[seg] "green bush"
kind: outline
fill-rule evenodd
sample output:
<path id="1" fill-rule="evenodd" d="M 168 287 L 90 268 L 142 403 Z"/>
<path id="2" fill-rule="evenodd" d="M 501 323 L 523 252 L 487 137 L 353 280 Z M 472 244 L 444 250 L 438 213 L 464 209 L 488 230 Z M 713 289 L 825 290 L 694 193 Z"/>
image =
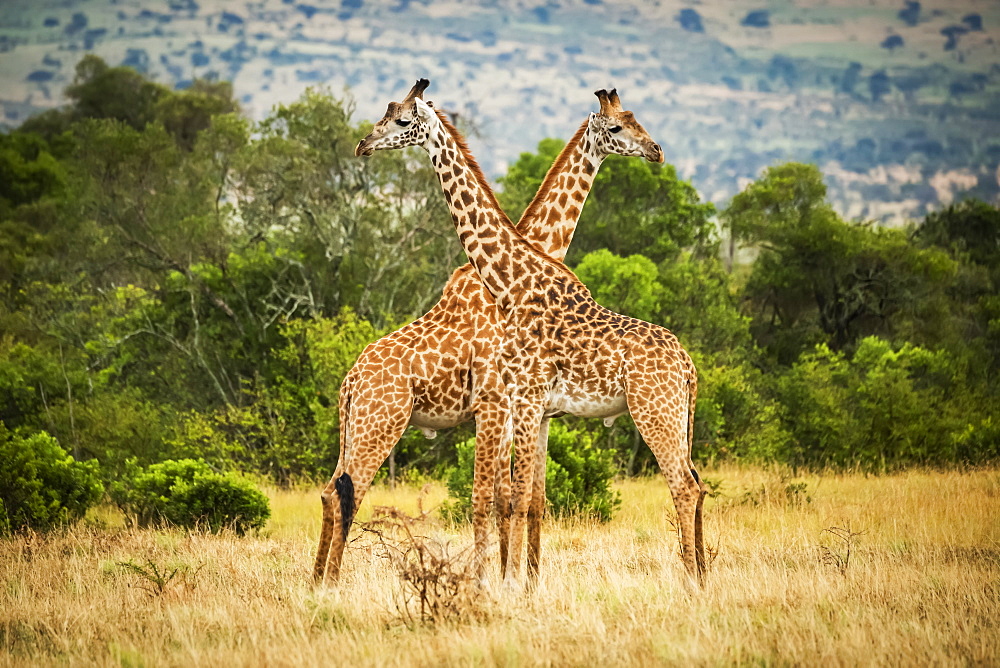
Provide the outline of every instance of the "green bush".
<path id="1" fill-rule="evenodd" d="M 45 432 L 39 432 L 26 437 L 12 432 L 0 421 L 0 488 L 0 536 L 22 529 L 46 530 L 82 517 L 90 507 L 100 499 L 104 490 L 99 480 L 98 465 L 95 461 L 78 462 L 64 450 L 52 436 Z"/>
<path id="2" fill-rule="evenodd" d="M 619 493 L 611 489 L 611 482 L 615 474 L 614 451 L 594 447 L 591 434 L 584 431 L 570 430 L 560 422 L 552 421 L 550 425 L 546 472 L 546 498 L 548 511 L 558 517 L 591 517 L 608 522 L 621 502 Z M 442 515 L 451 520 L 467 520 L 471 515 L 471 508 L 475 439 L 469 439 L 457 445 L 458 464 L 447 471 L 446 482 L 449 492 L 449 498 L 442 507 Z"/>
<path id="3" fill-rule="evenodd" d="M 739 459 L 756 462 L 787 461 L 790 436 L 780 420 L 780 406 L 765 394 L 766 381 L 760 372 L 748 364 L 719 365 L 703 364 L 698 359 L 699 383 L 696 412 L 694 458 L 698 461 L 722 461 L 728 459 Z"/>
<path id="4" fill-rule="evenodd" d="M 821 344 L 805 355 L 778 380 L 778 395 L 783 407 L 783 420 L 792 440 L 790 458 L 793 464 L 845 467 L 879 471 L 911 465 L 940 464 L 964 460 L 973 463 L 988 461 L 995 450 L 988 435 L 990 423 L 974 410 L 988 401 L 965 390 L 963 366 L 944 350 L 933 351 L 908 344 L 897 347 L 875 336 L 862 339 L 852 359 Z"/>
<path id="5" fill-rule="evenodd" d="M 611 482 L 616 472 L 613 451 L 596 447 L 591 433 L 583 430 L 571 430 L 558 421 L 552 421 L 550 425 L 546 475 L 546 494 L 549 510 L 556 516 L 571 516 L 592 517 L 607 523 L 621 503 L 620 494 L 611 489 Z"/>
<path id="6" fill-rule="evenodd" d="M 207 528 L 214 533 L 228 527 L 241 534 L 248 530 L 262 528 L 271 514 L 267 497 L 250 482 L 231 473 L 223 474 L 212 471 L 208 465 L 198 459 L 166 460 L 143 468 L 132 465 L 124 481 L 111 486 L 111 495 L 116 504 L 143 526 L 167 523 L 187 528 Z"/>

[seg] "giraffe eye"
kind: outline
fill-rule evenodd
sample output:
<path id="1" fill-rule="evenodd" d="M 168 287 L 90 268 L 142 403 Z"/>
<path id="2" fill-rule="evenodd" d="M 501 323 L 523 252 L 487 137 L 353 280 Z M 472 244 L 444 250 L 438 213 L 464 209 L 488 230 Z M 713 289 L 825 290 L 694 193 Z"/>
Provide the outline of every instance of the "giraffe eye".
<path id="1" fill-rule="evenodd" d="M 395 121 L 398 126 L 404 127 L 408 126 L 411 122 L 411 120 L 398 119 Z"/>
<path id="2" fill-rule="evenodd" d="M 623 126 L 617 125 L 612 127 L 608 130 L 612 133 L 617 133 L 621 131 Z"/>

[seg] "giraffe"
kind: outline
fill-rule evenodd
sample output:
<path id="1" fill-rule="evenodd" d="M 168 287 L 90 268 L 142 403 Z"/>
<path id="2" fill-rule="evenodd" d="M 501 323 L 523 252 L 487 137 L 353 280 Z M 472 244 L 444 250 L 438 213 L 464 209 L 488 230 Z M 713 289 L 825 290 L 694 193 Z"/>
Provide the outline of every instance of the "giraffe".
<path id="1" fill-rule="evenodd" d="M 508 401 L 494 356 L 502 338 L 502 316 L 470 263 L 454 271 L 438 303 L 423 317 L 367 346 L 342 382 L 340 401 L 342 453 L 335 473 L 322 493 L 324 521 L 314 569 L 314 581 L 337 579 L 350 523 L 375 474 L 408 425 L 416 426 L 432 439 L 437 430 L 476 419 L 476 449 L 473 498 L 474 551 L 478 576 L 482 579 L 488 529 L 488 510 L 492 495 L 497 499 L 502 574 L 506 567 L 510 470 L 499 465 L 510 436 L 505 430 L 509 417 Z M 596 91 L 602 108 L 583 122 L 554 163 L 551 174 L 565 174 L 565 178 L 554 181 L 536 196 L 518 223 L 518 229 L 536 248 L 559 260 L 564 259 L 586 196 L 609 147 L 622 154 L 645 154 L 650 160 L 662 159 L 659 149 L 634 118 L 621 119 L 622 111 L 609 104 L 607 92 Z M 614 146 L 599 144 L 592 137 L 607 127 L 623 127 Z"/>
<path id="2" fill-rule="evenodd" d="M 544 418 L 565 414 L 611 419 L 629 412 L 667 480 L 678 515 L 682 561 L 690 580 L 702 582 L 705 567 L 701 516 L 704 488 L 691 459 L 697 375 L 692 360 L 672 333 L 660 326 L 612 312 L 596 303 L 587 289 L 565 265 L 533 246 L 507 219 L 461 135 L 442 114 L 421 98 L 429 82 L 422 78 L 402 103 L 390 103 L 386 113 L 356 148 L 356 156 L 366 156 L 380 150 L 419 146 L 427 150 L 451 213 L 456 231 L 470 262 L 503 316 L 503 335 L 497 358 L 513 417 L 515 462 L 511 491 L 507 578 L 518 578 L 525 525 L 530 524 L 528 569 L 529 583 L 536 581 L 540 564 L 540 500 L 531 497 L 544 483 L 534 479 L 545 469 L 541 435 Z M 615 147 L 625 122 L 604 126 L 594 139 L 604 146 Z M 566 179 L 596 170 L 596 165 L 575 165 Z M 549 173 L 540 190 L 553 186 L 561 176 Z M 617 94 L 608 94 L 608 104 L 621 108 Z"/>

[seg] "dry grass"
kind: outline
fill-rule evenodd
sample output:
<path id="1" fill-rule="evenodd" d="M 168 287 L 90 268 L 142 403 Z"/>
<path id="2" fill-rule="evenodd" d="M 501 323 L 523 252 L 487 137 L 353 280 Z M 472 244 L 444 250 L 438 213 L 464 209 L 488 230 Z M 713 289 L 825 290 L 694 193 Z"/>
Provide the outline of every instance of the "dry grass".
<path id="1" fill-rule="evenodd" d="M 722 495 L 708 500 L 706 518 L 707 542 L 719 552 L 704 590 L 688 594 L 667 513 L 667 486 L 659 479 L 622 482 L 623 508 L 614 521 L 606 525 L 549 521 L 544 534 L 542 581 L 535 595 L 512 594 L 496 586 L 481 599 L 490 614 L 455 623 L 406 627 L 395 606 L 400 581 L 370 540 L 355 541 L 345 560 L 345 580 L 335 589 L 314 589 L 308 582 L 321 512 L 316 491 L 270 492 L 275 517 L 263 536 L 243 538 L 121 528 L 107 509 L 63 535 L 0 540 L 0 665 L 79 664 L 120 665 L 569 665 L 674 664 L 941 665 L 996 664 L 1000 659 L 1000 471 L 986 470 L 967 473 L 916 472 L 876 478 L 849 475 L 789 480 L 762 470 L 724 469 L 705 473 L 710 480 L 723 481 Z M 417 510 L 418 489 L 373 490 L 364 504 L 363 520 L 375 505 L 395 505 L 412 514 Z M 833 526 L 856 532 L 846 568 L 825 557 L 828 552 L 843 554 L 842 538 L 823 530 Z M 470 531 L 438 530 L 460 547 L 471 541 Z M 443 490 L 434 487 L 426 503 L 443 498 Z M 159 587 L 154 579 L 177 572 Z"/>

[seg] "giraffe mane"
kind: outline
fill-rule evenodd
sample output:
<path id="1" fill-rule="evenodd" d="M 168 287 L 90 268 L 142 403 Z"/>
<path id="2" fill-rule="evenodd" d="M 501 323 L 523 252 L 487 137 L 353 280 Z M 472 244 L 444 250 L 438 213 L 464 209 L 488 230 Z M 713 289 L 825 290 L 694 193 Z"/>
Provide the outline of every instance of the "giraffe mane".
<path id="1" fill-rule="evenodd" d="M 489 199 L 491 204 L 499 214 L 513 226 L 513 224 L 501 207 L 495 196 L 494 192 L 470 150 L 465 139 L 455 126 L 450 122 L 445 113 L 438 109 L 434 109 L 443 126 L 451 136 L 462 153 L 470 170 Z"/>
<path id="2" fill-rule="evenodd" d="M 572 153 L 581 141 L 588 127 L 589 119 L 586 119 L 561 151 L 547 172 L 537 192 L 521 216 L 516 226 L 519 232 L 526 226 L 528 221 L 538 214 L 538 210 L 542 205 L 570 158 Z"/>

